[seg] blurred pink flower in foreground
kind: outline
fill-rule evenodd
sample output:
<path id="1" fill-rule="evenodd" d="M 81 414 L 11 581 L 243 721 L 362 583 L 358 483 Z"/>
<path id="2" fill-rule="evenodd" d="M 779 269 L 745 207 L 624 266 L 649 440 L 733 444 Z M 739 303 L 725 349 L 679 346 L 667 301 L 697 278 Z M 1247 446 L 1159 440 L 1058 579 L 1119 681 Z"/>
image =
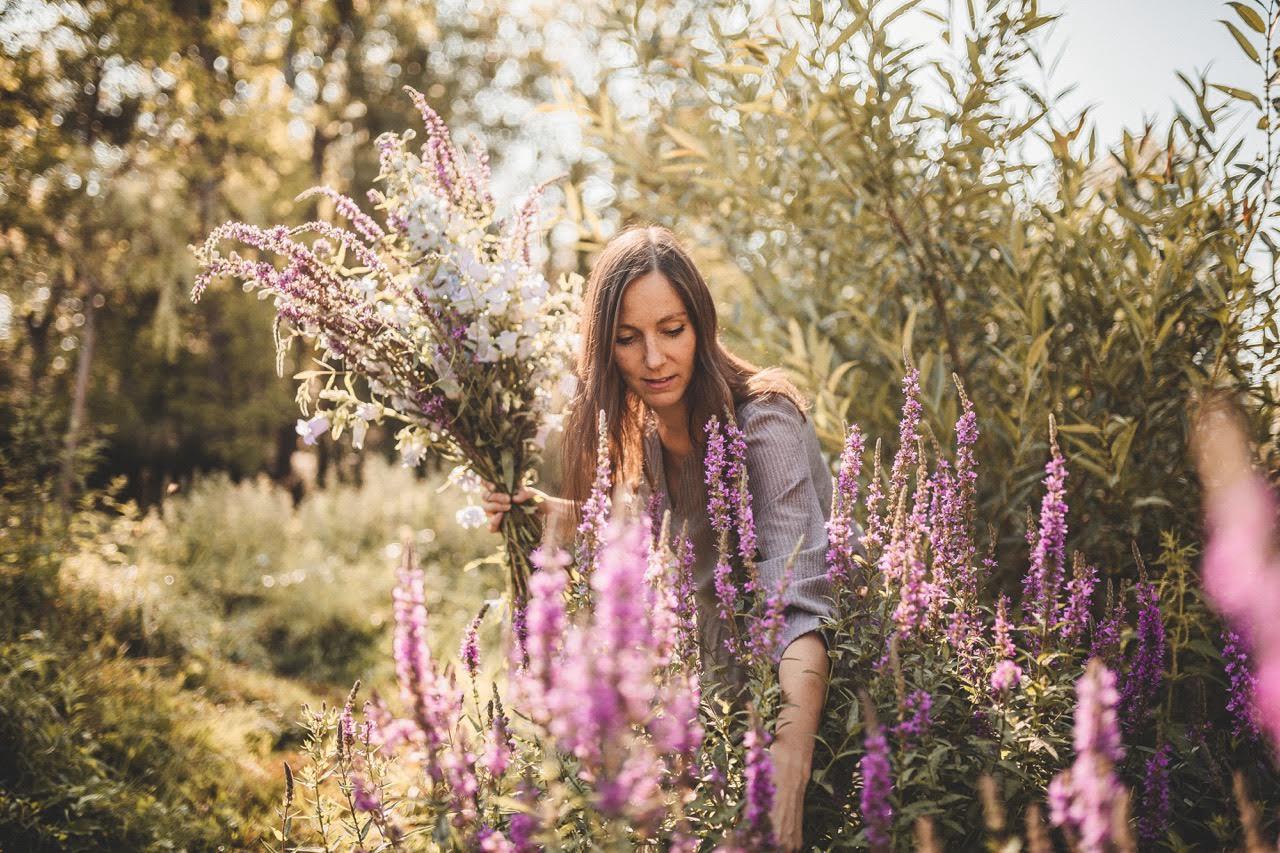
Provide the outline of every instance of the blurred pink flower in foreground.
<path id="1" fill-rule="evenodd" d="M 1280 748 L 1280 617 L 1280 555 L 1276 551 L 1277 501 L 1269 485 L 1253 467 L 1246 435 L 1232 412 L 1222 405 L 1210 405 L 1198 424 L 1196 449 L 1205 495 L 1205 519 L 1208 537 L 1203 560 L 1203 582 L 1207 597 L 1249 647 L 1256 665 L 1256 690 L 1254 694 L 1258 722 Z"/>

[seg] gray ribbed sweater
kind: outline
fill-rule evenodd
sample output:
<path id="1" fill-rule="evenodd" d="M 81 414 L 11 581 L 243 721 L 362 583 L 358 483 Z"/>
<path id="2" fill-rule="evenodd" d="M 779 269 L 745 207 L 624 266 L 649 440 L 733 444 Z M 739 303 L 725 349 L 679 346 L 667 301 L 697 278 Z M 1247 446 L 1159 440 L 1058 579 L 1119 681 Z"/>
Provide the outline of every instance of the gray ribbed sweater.
<path id="1" fill-rule="evenodd" d="M 766 395 L 740 404 L 735 415 L 745 438 L 747 474 L 758 543 L 757 563 L 760 579 L 768 589 L 776 588 L 798 543 L 791 579 L 784 596 L 785 622 L 777 658 L 795 638 L 819 628 L 822 617 L 831 613 L 825 558 L 828 542 L 825 525 L 830 513 L 832 481 L 828 466 L 822 456 L 814 426 L 788 399 L 777 395 Z M 656 428 L 651 424 L 644 437 L 645 488 L 641 491 L 657 489 L 671 513 L 671 530 L 677 532 L 686 524 L 695 555 L 694 571 L 700 639 L 705 669 L 717 664 L 723 666 L 725 681 L 741 683 L 744 672 L 724 650 L 723 640 L 729 628 L 718 616 L 714 582 L 718 543 L 709 522 L 702 461 L 692 455 L 670 470 Z"/>

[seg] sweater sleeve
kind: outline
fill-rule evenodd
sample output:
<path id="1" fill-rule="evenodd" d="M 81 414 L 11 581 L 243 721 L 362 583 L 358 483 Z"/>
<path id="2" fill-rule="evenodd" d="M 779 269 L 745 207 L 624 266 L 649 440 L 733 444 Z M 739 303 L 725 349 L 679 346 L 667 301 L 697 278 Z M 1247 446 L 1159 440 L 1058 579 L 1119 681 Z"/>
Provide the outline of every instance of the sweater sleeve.
<path id="1" fill-rule="evenodd" d="M 788 563 L 795 553 L 790 582 L 784 592 L 784 625 L 775 659 L 780 660 L 785 649 L 798 637 L 819 629 L 823 617 L 832 614 L 832 588 L 826 577 L 827 521 L 818 488 L 831 489 L 829 473 L 822 484 L 815 483 L 815 469 L 826 473 L 822 465 L 811 464 L 819 452 L 813 426 L 787 398 L 764 397 L 743 405 L 739 417 L 747 448 L 746 462 L 757 536 L 759 578 L 766 589 L 775 590 L 782 581 Z"/>

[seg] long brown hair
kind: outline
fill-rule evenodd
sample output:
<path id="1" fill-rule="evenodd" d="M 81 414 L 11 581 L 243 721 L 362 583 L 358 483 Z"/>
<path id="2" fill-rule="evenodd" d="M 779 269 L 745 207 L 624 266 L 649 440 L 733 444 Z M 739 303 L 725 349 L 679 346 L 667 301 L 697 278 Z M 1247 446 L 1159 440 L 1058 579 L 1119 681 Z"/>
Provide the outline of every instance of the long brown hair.
<path id="1" fill-rule="evenodd" d="M 580 504 L 590 493 L 596 460 L 598 413 L 603 410 L 607 419 L 609 451 L 615 483 L 637 484 L 642 473 L 642 443 L 645 413 L 642 400 L 627 388 L 614 359 L 614 342 L 624 291 L 630 283 L 654 271 L 663 273 L 679 294 L 696 334 L 695 364 L 686 395 L 689 405 L 689 432 L 700 458 L 705 444 L 704 430 L 707 420 L 767 392 L 779 394 L 792 401 L 803 415 L 808 405 L 796 387 L 777 368 L 761 369 L 726 349 L 719 340 L 715 305 L 708 286 L 690 256 L 667 227 L 652 225 L 630 227 L 611 239 L 597 259 L 589 278 L 581 319 L 581 344 L 576 363 L 578 386 L 567 415 L 561 447 L 564 497 Z"/>

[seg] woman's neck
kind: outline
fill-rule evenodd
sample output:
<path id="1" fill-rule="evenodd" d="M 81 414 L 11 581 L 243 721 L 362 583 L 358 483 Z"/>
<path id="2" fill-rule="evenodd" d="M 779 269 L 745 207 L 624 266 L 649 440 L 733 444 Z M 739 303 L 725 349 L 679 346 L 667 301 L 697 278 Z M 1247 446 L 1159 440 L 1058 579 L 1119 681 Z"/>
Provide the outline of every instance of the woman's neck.
<path id="1" fill-rule="evenodd" d="M 693 450 L 692 442 L 688 424 L 688 411 L 686 406 L 681 405 L 659 410 L 653 408 L 660 442 L 666 451 L 677 458 L 689 455 Z"/>

